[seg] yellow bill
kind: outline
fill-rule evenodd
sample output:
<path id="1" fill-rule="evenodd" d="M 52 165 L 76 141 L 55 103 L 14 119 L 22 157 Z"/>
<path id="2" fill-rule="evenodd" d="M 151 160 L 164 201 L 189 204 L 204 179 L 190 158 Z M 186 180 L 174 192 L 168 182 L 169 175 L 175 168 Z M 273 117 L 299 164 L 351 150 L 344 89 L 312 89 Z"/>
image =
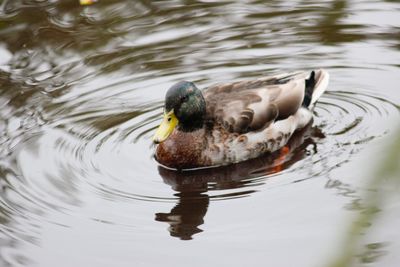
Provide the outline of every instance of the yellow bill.
<path id="1" fill-rule="evenodd" d="M 153 138 L 153 142 L 156 143 L 160 143 L 166 140 L 170 135 L 179 122 L 174 113 L 174 110 L 169 111 L 171 112 L 165 113 L 164 114 L 163 120 L 162 122 L 158 128 Z"/>
<path id="2" fill-rule="evenodd" d="M 95 3 L 96 2 L 98 1 L 96 0 L 80 0 L 80 4 L 83 5 L 90 5 Z"/>

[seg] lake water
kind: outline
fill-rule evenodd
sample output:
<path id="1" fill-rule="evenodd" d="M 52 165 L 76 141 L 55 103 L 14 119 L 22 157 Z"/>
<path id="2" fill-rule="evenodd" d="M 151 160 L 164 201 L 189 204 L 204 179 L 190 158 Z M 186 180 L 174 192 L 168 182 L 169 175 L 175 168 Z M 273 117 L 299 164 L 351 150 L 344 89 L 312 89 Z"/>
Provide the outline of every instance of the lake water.
<path id="1" fill-rule="evenodd" d="M 362 199 L 372 166 L 383 157 L 384 146 L 400 121 L 400 3 L 396 1 L 299 1 L 182 1 L 128 1 L 102 0 L 91 6 L 79 6 L 78 1 L 2 0 L 0 8 L 0 266 L 7 266 L 279 266 L 323 266 L 340 251 L 342 240 L 350 221 L 362 208 Z M 182 80 L 194 81 L 201 89 L 218 82 L 233 81 L 298 70 L 309 70 L 324 67 L 331 75 L 330 86 L 314 110 L 314 124 L 290 140 L 291 151 L 285 159 L 270 154 L 248 162 L 217 169 L 178 173 L 160 168 L 153 158 L 154 150 L 151 138 L 160 120 L 165 92 L 173 84 Z M 358 263 L 376 266 L 398 266 L 400 243 L 400 200 L 395 198 L 381 209 L 388 214 L 370 226 L 373 231 L 363 242 L 366 252 L 354 258 Z"/>

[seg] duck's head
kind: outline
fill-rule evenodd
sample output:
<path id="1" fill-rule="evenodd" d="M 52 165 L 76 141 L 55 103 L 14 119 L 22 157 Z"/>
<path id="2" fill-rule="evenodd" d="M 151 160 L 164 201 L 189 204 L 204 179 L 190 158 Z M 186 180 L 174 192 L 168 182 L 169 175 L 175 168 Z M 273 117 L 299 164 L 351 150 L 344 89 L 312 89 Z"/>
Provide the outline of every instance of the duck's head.
<path id="1" fill-rule="evenodd" d="M 172 86 L 167 92 L 165 100 L 163 120 L 156 132 L 153 138 L 154 143 L 161 143 L 167 139 L 177 126 L 180 131 L 189 132 L 202 128 L 206 112 L 206 104 L 202 93 L 192 82 L 182 81 Z"/>

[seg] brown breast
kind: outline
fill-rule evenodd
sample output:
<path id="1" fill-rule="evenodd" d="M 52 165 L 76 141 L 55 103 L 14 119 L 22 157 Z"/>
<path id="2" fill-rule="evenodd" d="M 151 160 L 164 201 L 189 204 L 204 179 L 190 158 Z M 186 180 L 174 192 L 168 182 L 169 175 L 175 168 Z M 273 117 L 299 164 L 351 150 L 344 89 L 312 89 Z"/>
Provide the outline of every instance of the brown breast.
<path id="1" fill-rule="evenodd" d="M 158 162 L 168 167 L 176 168 L 180 169 L 197 167 L 204 166 L 208 165 L 206 161 L 201 157 L 201 153 L 204 148 L 204 130 L 203 129 L 192 132 L 182 132 L 176 129 L 167 140 L 157 146 L 155 157 Z"/>

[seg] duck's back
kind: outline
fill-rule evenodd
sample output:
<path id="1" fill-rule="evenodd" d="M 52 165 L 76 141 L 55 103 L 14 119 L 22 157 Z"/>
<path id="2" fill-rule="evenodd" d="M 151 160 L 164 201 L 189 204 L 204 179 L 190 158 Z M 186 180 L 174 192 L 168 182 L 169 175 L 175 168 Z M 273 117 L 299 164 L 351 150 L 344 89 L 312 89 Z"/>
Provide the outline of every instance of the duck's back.
<path id="1" fill-rule="evenodd" d="M 207 118 L 212 121 L 221 125 L 231 132 L 244 133 L 259 130 L 266 127 L 276 120 L 282 120 L 296 113 L 301 106 L 305 96 L 306 79 L 311 74 L 303 72 L 301 73 L 294 73 L 275 76 L 265 77 L 254 80 L 215 85 L 208 88 L 203 92 L 207 105 Z"/>

